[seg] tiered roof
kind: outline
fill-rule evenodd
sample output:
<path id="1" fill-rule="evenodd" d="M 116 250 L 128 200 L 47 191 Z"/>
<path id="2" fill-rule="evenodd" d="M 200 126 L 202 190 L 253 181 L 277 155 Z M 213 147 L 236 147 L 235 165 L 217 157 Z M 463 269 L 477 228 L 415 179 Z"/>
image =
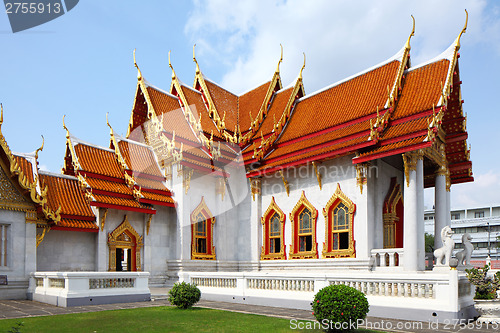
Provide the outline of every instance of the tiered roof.
<path id="1" fill-rule="evenodd" d="M 462 107 L 458 63 L 461 34 L 465 31 L 466 26 L 452 45 L 440 56 L 416 67 L 411 67 L 410 54 L 410 40 L 414 33 L 414 27 L 404 47 L 393 57 L 371 68 L 311 94 L 305 95 L 301 74 L 290 87 L 282 88 L 279 67 L 282 55 L 271 80 L 239 96 L 228 91 L 207 78 L 203 75 L 193 53 L 196 69 L 194 90 L 181 83 L 172 67 L 171 101 L 176 100 L 183 111 L 178 120 L 184 119 L 183 124 L 175 122 L 164 123 L 165 132 L 175 131 L 178 140 L 188 143 L 197 141 L 199 150 L 184 155 L 181 164 L 194 160 L 205 165 L 217 165 L 213 153 L 213 145 L 223 140 L 229 143 L 237 143 L 242 151 L 248 178 L 275 172 L 287 167 L 349 155 L 355 154 L 354 164 L 425 148 L 437 146 L 437 139 L 445 144 L 446 162 L 449 168 L 451 183 L 472 181 L 471 163 L 466 143 L 467 135 Z M 133 111 L 129 128 L 139 127 L 135 114 L 144 114 L 143 106 L 136 103 Z M 195 106 L 197 115 L 192 116 L 188 104 Z M 151 104 L 157 115 L 166 113 L 156 111 L 159 106 Z M 138 88 L 143 84 L 140 70 Z M 426 186 L 432 186 L 433 180 L 426 180 Z M 223 149 L 231 160 L 230 149 Z M 152 112 L 142 121 L 151 120 Z"/>

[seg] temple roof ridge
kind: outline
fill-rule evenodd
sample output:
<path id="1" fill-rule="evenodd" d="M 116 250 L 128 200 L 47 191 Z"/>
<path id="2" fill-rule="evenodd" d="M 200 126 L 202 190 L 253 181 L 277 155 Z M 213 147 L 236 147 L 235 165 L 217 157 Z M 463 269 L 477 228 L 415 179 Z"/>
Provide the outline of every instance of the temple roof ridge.
<path id="1" fill-rule="evenodd" d="M 68 179 L 73 180 L 78 180 L 78 178 L 74 176 L 65 174 L 56 173 L 44 170 L 39 170 L 39 174 L 55 177 Z"/>
<path id="2" fill-rule="evenodd" d="M 107 151 L 114 153 L 114 150 L 104 147 L 82 140 L 75 136 L 70 133 L 70 139 L 72 142 L 73 146 L 80 144 L 88 146 L 94 148 Z"/>
<path id="3" fill-rule="evenodd" d="M 204 80 L 209 82 L 228 92 L 233 95 L 237 97 L 238 97 L 238 95 L 234 93 L 226 88 L 225 88 L 218 83 L 209 78 L 203 74 L 204 73 L 200 71 L 201 74 Z"/>
<path id="4" fill-rule="evenodd" d="M 178 97 L 170 93 L 165 90 L 158 87 L 152 84 L 144 78 L 143 78 L 145 86 L 148 87 L 152 88 L 168 96 L 173 98 L 178 99 Z"/>
<path id="5" fill-rule="evenodd" d="M 400 63 L 403 56 L 406 46 L 402 47 L 396 54 L 389 58 L 377 64 L 359 72 L 325 87 L 315 91 L 297 100 L 299 102 L 306 99 L 321 93 L 335 87 L 340 85 L 353 79 L 363 75 L 383 66 L 388 64 L 394 61 L 399 61 Z"/>
<path id="6" fill-rule="evenodd" d="M 408 69 L 407 71 L 412 71 L 417 69 L 442 60 L 447 60 L 451 61 L 453 58 L 454 53 L 456 45 L 454 41 L 447 49 L 438 55 L 433 58 L 432 58 Z"/>
<path id="7" fill-rule="evenodd" d="M 268 80 L 262 83 L 258 84 L 254 86 L 251 87 L 253 88 L 248 89 L 245 91 L 241 93 L 237 94 L 234 94 L 239 97 L 240 97 L 262 86 L 262 85 L 271 83 L 272 79 L 270 80 Z"/>

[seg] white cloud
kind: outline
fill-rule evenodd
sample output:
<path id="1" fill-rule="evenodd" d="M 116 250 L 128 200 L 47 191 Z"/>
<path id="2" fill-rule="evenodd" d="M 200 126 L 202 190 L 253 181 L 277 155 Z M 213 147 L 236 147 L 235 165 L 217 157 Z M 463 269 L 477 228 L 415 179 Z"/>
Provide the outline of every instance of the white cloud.
<path id="1" fill-rule="evenodd" d="M 213 0 L 196 2 L 195 10 L 191 14 L 184 30 L 199 46 L 198 54 L 215 59 L 226 66 L 226 73 L 222 79 L 222 85 L 238 93 L 270 79 L 279 58 L 279 43 L 284 45 L 284 61 L 282 67 L 282 76 L 286 85 L 295 78 L 302 64 L 302 52 L 306 52 L 307 62 L 304 77 L 306 92 L 311 92 L 376 64 L 392 56 L 404 45 L 411 29 L 411 13 L 416 17 L 416 34 L 412 41 L 412 59 L 414 64 L 433 58 L 451 44 L 462 28 L 465 18 L 464 7 L 469 10 L 469 24 L 466 41 L 468 45 L 484 42 L 486 33 L 491 38 L 498 39 L 500 35 L 498 21 L 493 21 L 497 8 L 485 9 L 494 6 L 483 0 L 466 1 L 460 0 L 406 2 L 394 0 L 376 1 L 330 1 L 326 0 L 306 1 L 299 0 L 279 1 L 252 1 Z"/>
<path id="2" fill-rule="evenodd" d="M 472 183 L 457 184 L 452 186 L 451 197 L 451 204 L 452 208 L 465 207 L 473 207 L 489 205 L 498 205 L 500 202 L 500 191 L 498 190 L 500 187 L 500 172 L 491 170 L 484 174 L 475 175 L 475 181 Z"/>

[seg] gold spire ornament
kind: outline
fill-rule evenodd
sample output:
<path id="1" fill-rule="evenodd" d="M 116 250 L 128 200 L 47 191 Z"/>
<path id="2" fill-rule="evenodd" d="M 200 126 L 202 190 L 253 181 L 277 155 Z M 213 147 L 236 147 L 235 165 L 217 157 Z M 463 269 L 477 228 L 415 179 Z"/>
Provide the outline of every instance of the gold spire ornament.
<path id="1" fill-rule="evenodd" d="M 283 47 L 281 43 L 280 42 L 281 53 L 280 58 L 277 65 L 276 73 L 279 73 L 280 71 L 280 65 L 283 59 Z"/>
<path id="2" fill-rule="evenodd" d="M 36 150 L 35 153 L 35 159 L 38 160 L 38 153 L 41 151 L 43 151 L 44 145 L 44 137 L 45 136 L 41 135 L 42 139 L 42 143 L 41 147 Z"/>
<path id="3" fill-rule="evenodd" d="M 136 51 L 136 50 L 135 48 L 133 52 L 134 66 L 137 68 L 138 72 L 137 76 L 138 80 L 142 79 L 142 74 L 140 70 L 138 65 L 137 65 L 135 53 Z"/>

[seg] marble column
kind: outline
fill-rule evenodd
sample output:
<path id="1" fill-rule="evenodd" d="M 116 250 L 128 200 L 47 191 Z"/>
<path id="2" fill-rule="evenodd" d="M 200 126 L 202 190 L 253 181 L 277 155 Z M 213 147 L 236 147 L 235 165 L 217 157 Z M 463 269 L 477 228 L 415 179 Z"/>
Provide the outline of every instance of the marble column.
<path id="1" fill-rule="evenodd" d="M 404 256 L 403 265 L 405 270 L 410 271 L 425 270 L 425 242 L 424 231 L 423 208 L 423 159 L 416 153 L 405 154 L 405 182 L 406 186 L 404 192 Z"/>
<path id="2" fill-rule="evenodd" d="M 434 232 L 434 248 L 436 249 L 442 247 L 441 231 L 444 227 L 448 225 L 448 215 L 450 215 L 448 204 L 448 197 L 446 189 L 446 174 L 440 170 L 436 175 L 435 184 L 435 203 Z"/>

